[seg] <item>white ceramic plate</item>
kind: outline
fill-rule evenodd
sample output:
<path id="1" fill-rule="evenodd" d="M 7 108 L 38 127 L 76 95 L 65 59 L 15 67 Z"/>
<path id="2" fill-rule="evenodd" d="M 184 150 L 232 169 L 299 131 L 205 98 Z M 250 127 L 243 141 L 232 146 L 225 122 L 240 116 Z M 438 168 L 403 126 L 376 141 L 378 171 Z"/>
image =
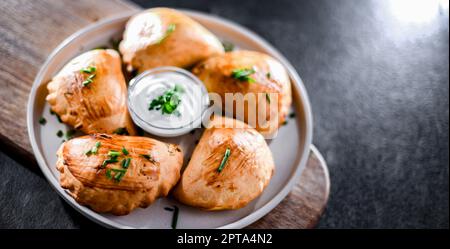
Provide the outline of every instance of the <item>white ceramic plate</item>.
<path id="1" fill-rule="evenodd" d="M 27 115 L 27 122 L 29 135 L 34 153 L 42 171 L 55 190 L 73 207 L 91 220 L 108 227 L 123 228 L 171 228 L 172 213 L 163 209 L 167 206 L 176 205 L 180 208 L 177 228 L 242 228 L 254 222 L 272 210 L 289 192 L 293 186 L 299 179 L 308 157 L 312 136 L 312 120 L 310 106 L 306 91 L 300 78 L 295 70 L 279 52 L 261 38 L 249 30 L 221 18 L 197 12 L 182 10 L 188 15 L 199 22 L 215 34 L 222 40 L 232 42 L 239 48 L 259 51 L 267 53 L 280 60 L 287 68 L 292 81 L 294 102 L 293 107 L 296 117 L 288 120 L 288 124 L 281 128 L 276 138 L 268 142 L 274 157 L 276 168 L 275 173 L 268 186 L 261 196 L 242 209 L 231 211 L 220 211 L 210 212 L 186 206 L 169 197 L 160 199 L 147 208 L 143 209 L 139 208 L 124 216 L 115 216 L 107 214 L 99 214 L 84 206 L 79 205 L 59 186 L 59 172 L 55 169 L 56 152 L 62 141 L 55 133 L 59 130 L 66 130 L 71 129 L 57 121 L 56 117 L 49 114 L 49 106 L 44 99 L 47 94 L 46 83 L 72 58 L 87 50 L 107 44 L 111 38 L 121 37 L 126 21 L 134 12 L 103 20 L 93 24 L 77 32 L 69 37 L 54 50 L 40 70 L 33 85 L 28 104 Z M 188 134 L 181 137 L 161 140 L 179 143 L 185 153 L 185 159 L 189 158 L 197 140 L 202 133 L 199 129 L 194 135 Z M 45 117 L 47 121 L 46 125 L 40 125 L 38 121 L 40 117 Z"/>

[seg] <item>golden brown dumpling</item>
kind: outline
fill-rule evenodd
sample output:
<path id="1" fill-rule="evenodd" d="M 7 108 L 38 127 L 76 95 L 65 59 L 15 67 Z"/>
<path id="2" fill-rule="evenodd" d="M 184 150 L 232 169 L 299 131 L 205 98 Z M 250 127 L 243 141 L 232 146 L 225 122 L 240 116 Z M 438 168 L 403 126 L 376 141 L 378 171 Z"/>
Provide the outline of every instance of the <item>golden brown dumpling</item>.
<path id="1" fill-rule="evenodd" d="M 273 58 L 263 53 L 251 51 L 235 51 L 216 56 L 210 58 L 196 66 L 192 71 L 197 76 L 202 80 L 209 92 L 218 93 L 222 99 L 222 107 L 230 110 L 234 110 L 235 117 L 244 121 L 254 127 L 265 136 L 270 137 L 286 119 L 292 100 L 290 79 L 283 65 Z M 245 101 L 245 105 L 244 110 L 241 115 L 236 114 L 236 102 L 231 102 L 225 103 L 225 93 L 240 93 L 244 95 L 248 93 L 255 93 L 255 102 Z M 251 113 L 255 118 L 259 115 L 266 118 L 261 120 L 248 118 Z M 238 77 L 238 72 L 250 72 L 247 76 Z M 259 106 L 264 102 L 265 106 Z"/>
<path id="2" fill-rule="evenodd" d="M 190 161 L 182 175 L 181 179 L 174 191 L 175 197 L 184 204 L 209 210 L 237 209 L 243 207 L 260 195 L 269 182 L 274 172 L 274 163 L 271 152 L 261 134 L 243 122 L 225 117 L 215 117 L 205 131 L 194 151 Z M 230 153 L 228 159 L 222 164 L 226 153 Z"/>
<path id="3" fill-rule="evenodd" d="M 60 183 L 63 188 L 67 189 L 72 197 L 80 204 L 88 206 L 98 212 L 107 212 L 116 215 L 124 215 L 138 207 L 145 208 L 161 196 L 166 196 L 179 179 L 183 160 L 182 153 L 178 146 L 161 142 L 151 138 L 101 134 L 93 134 L 72 139 L 62 144 L 57 153 L 58 159 L 56 167 L 60 172 Z M 120 153 L 116 158 L 117 162 L 112 162 L 102 166 L 103 162 L 112 158 L 107 154 L 112 150 Z M 122 160 L 130 160 L 126 169 L 123 165 Z M 92 148 L 97 148 L 97 153 L 92 152 Z M 128 155 L 124 155 L 123 148 L 127 151 Z"/>
<path id="4" fill-rule="evenodd" d="M 55 113 L 58 114 L 62 121 L 67 124 L 88 134 L 97 133 L 106 133 L 111 134 L 116 132 L 133 135 L 137 133 L 136 132 L 127 108 L 127 89 L 124 77 L 121 70 L 121 62 L 119 54 L 114 50 L 106 49 L 108 50 L 99 49 L 89 51 L 82 54 L 73 59 L 49 82 L 47 86 L 49 93 L 46 99 Z"/>
<path id="5" fill-rule="evenodd" d="M 128 22 L 119 47 L 120 51 L 123 56 L 124 63 L 128 65 L 128 70 L 136 69 L 140 72 L 159 66 L 167 66 L 188 67 L 213 55 L 220 54 L 224 52 L 221 42 L 210 32 L 198 23 L 179 11 L 166 8 L 152 8 L 133 16 Z"/>

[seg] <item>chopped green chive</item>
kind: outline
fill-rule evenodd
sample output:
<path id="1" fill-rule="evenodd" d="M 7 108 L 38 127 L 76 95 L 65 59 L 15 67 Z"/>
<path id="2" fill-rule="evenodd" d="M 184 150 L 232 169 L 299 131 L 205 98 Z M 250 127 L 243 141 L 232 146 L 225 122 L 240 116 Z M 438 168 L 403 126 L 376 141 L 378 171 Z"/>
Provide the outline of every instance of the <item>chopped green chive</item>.
<path id="1" fill-rule="evenodd" d="M 131 159 L 132 158 L 125 158 L 127 159 L 123 159 L 121 164 L 123 168 L 127 169 L 129 166 Z"/>
<path id="2" fill-rule="evenodd" d="M 164 40 L 172 33 L 175 31 L 176 27 L 176 25 L 174 24 L 169 24 L 167 28 L 165 33 L 157 43 L 158 44 L 159 44 Z"/>
<path id="3" fill-rule="evenodd" d="M 112 132 L 115 134 L 122 135 L 129 135 L 129 134 L 126 128 L 122 127 L 120 128 L 118 128 Z"/>
<path id="4" fill-rule="evenodd" d="M 107 169 L 106 172 L 106 176 L 108 179 L 112 179 L 111 170 L 112 169 Z"/>
<path id="5" fill-rule="evenodd" d="M 93 82 L 91 79 L 88 79 L 82 82 L 83 86 L 87 86 Z"/>
<path id="6" fill-rule="evenodd" d="M 112 157 L 116 157 L 120 156 L 120 152 L 112 150 L 111 149 L 108 153 L 108 156 Z"/>
<path id="7" fill-rule="evenodd" d="M 59 131 L 55 134 L 59 137 L 62 137 L 64 134 L 62 130 L 57 130 Z"/>
<path id="8" fill-rule="evenodd" d="M 218 169 L 216 170 L 220 173 L 222 171 L 226 164 L 231 153 L 231 151 L 228 147 L 225 152 L 224 156 Z"/>
<path id="9" fill-rule="evenodd" d="M 166 32 L 170 34 L 170 32 L 171 34 L 174 30 L 175 32 L 176 26 L 175 24 L 170 24 L 168 27 Z"/>
<path id="10" fill-rule="evenodd" d="M 94 50 L 102 50 L 107 49 L 109 48 L 105 45 L 101 46 L 94 48 Z"/>
<path id="11" fill-rule="evenodd" d="M 115 177 L 114 175 L 114 180 L 118 182 L 120 182 L 122 178 L 124 175 L 124 173 L 120 172 L 116 172 Z"/>
<path id="12" fill-rule="evenodd" d="M 177 84 L 173 89 L 170 89 L 166 91 L 160 96 L 152 100 L 150 104 L 149 105 L 149 110 L 161 110 L 162 114 L 174 114 L 178 116 L 182 115 L 176 110 L 181 101 L 181 95 L 184 91 L 184 88 L 180 85 Z"/>
<path id="13" fill-rule="evenodd" d="M 126 171 L 126 170 L 117 169 L 111 168 L 110 170 L 116 173 L 114 175 L 114 180 L 118 182 L 120 182 L 125 175 Z"/>
<path id="14" fill-rule="evenodd" d="M 179 209 L 178 207 L 174 205 L 173 207 L 174 209 L 173 218 L 172 216 L 172 221 L 171 225 L 172 229 L 176 229 L 177 225 L 178 218 L 179 214 Z"/>
<path id="15" fill-rule="evenodd" d="M 127 171 L 123 169 L 111 168 L 112 171 L 121 173 L 125 173 Z"/>
<path id="16" fill-rule="evenodd" d="M 92 154 L 92 150 L 89 150 L 85 152 L 86 157 L 87 156 L 90 156 Z"/>
<path id="17" fill-rule="evenodd" d="M 93 154 L 97 154 L 98 150 L 99 146 L 100 148 L 101 143 L 98 141 L 97 141 L 94 146 L 91 150 L 92 155 Z"/>
<path id="18" fill-rule="evenodd" d="M 269 93 L 266 93 L 266 99 L 269 104 L 271 103 L 271 101 Z"/>
<path id="19" fill-rule="evenodd" d="M 266 75 L 266 76 L 269 80 L 271 77 L 271 73 L 269 71 Z"/>
<path id="20" fill-rule="evenodd" d="M 296 116 L 295 112 L 292 112 L 289 116 L 290 118 L 294 118 Z"/>
<path id="21" fill-rule="evenodd" d="M 236 79 L 240 81 L 245 81 L 250 83 L 254 83 L 255 81 L 250 75 L 255 73 L 256 72 L 254 69 L 250 69 L 244 68 L 242 69 L 234 69 L 232 72 L 231 76 Z"/>
<path id="22" fill-rule="evenodd" d="M 55 115 L 56 114 L 51 108 L 49 111 L 51 115 Z"/>
<path id="23" fill-rule="evenodd" d="M 129 154 L 128 149 L 127 151 L 125 147 L 122 147 L 122 152 L 124 155 L 128 155 Z"/>
<path id="24" fill-rule="evenodd" d="M 184 91 L 185 91 L 183 86 L 179 84 L 176 84 L 174 88 L 174 91 L 180 93 L 184 93 Z"/>
<path id="25" fill-rule="evenodd" d="M 88 74 L 92 73 L 96 71 L 96 67 L 94 66 L 88 66 L 90 67 L 83 68 L 79 71 L 83 73 L 88 73 Z"/>
<path id="26" fill-rule="evenodd" d="M 90 67 L 83 68 L 79 71 L 82 73 L 90 74 L 87 79 L 82 82 L 83 87 L 87 86 L 92 83 L 94 78 L 95 78 L 96 74 L 94 72 L 96 71 L 96 67 L 94 66 L 88 66 Z"/>
<path id="27" fill-rule="evenodd" d="M 46 120 L 44 117 L 42 117 L 39 119 L 39 123 L 42 125 L 45 125 L 47 121 Z"/>
<path id="28" fill-rule="evenodd" d="M 223 41 L 222 44 L 225 52 L 230 52 L 234 50 L 234 44 L 230 42 L 226 41 Z"/>
<path id="29" fill-rule="evenodd" d="M 114 163 L 118 162 L 118 159 L 116 158 L 110 158 L 112 159 L 107 159 L 103 161 L 102 166 L 102 168 L 106 167 L 107 164 Z"/>
<path id="30" fill-rule="evenodd" d="M 75 130 L 68 130 L 66 133 L 66 139 L 68 139 L 68 140 L 72 138 L 76 132 Z"/>

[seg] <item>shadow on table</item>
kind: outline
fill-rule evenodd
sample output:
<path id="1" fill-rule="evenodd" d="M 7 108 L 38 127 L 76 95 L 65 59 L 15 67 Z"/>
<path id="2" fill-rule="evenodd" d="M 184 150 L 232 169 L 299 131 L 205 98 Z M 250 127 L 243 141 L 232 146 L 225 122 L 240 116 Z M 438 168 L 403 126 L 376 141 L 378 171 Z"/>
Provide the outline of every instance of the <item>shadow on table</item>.
<path id="1" fill-rule="evenodd" d="M 73 222 L 74 228 L 93 229 L 104 229 L 104 227 L 92 221 L 77 211 L 64 200 L 63 198 L 59 197 L 59 198 L 64 209 L 68 215 L 69 215 Z"/>

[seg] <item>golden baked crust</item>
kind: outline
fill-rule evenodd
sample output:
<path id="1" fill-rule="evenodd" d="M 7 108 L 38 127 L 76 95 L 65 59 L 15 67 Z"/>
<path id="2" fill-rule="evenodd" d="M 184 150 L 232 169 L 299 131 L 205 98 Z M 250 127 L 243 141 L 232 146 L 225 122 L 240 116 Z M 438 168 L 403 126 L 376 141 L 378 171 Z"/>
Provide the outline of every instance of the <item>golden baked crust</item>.
<path id="1" fill-rule="evenodd" d="M 291 92 L 291 83 L 288 75 L 282 64 L 273 58 L 263 53 L 241 50 L 243 51 L 235 51 L 212 57 L 197 65 L 192 71 L 197 76 L 202 80 L 209 92 L 213 92 L 219 94 L 222 99 L 222 108 L 228 108 L 234 112 L 235 118 L 242 120 L 254 127 L 265 136 L 271 137 L 286 119 L 292 101 Z M 245 104 L 243 115 L 239 116 L 236 115 L 236 103 L 225 103 L 225 93 L 241 93 L 244 95 L 248 93 L 254 93 L 257 101 L 253 102 L 246 101 Z M 244 82 L 232 77 L 232 71 L 236 69 L 252 69 L 256 72 L 250 76 L 256 82 Z M 259 114 L 264 114 L 267 118 L 262 122 L 258 122 L 257 119 L 250 119 L 249 114 L 256 116 L 255 112 Z M 265 103 L 265 108 L 260 108 L 261 102 Z M 268 102 L 266 94 L 270 94 L 270 99 Z"/>
<path id="2" fill-rule="evenodd" d="M 68 190 L 70 194 L 78 203 L 88 206 L 96 212 L 107 212 L 116 215 L 124 215 L 138 207 L 144 208 L 151 204 L 157 197 L 166 196 L 179 179 L 183 160 L 181 149 L 177 145 L 167 144 L 151 138 L 101 134 L 95 134 L 75 138 L 63 143 L 57 153 L 58 158 L 56 166 L 60 173 L 60 183 L 62 187 Z M 123 169 L 120 163 L 123 158 L 131 158 L 130 164 L 121 180 L 117 181 L 106 176 L 106 171 L 112 169 Z M 111 150 L 120 151 L 124 146 L 129 154 L 120 156 L 118 163 L 111 163 L 102 168 L 103 161 L 108 158 L 107 153 Z M 97 154 L 86 155 L 85 153 L 95 146 L 96 142 L 101 142 Z M 141 155 L 151 155 L 149 160 Z"/>
<path id="3" fill-rule="evenodd" d="M 127 89 L 124 77 L 121 70 L 121 62 L 119 54 L 114 50 L 106 49 L 108 50 L 99 49 L 86 52 L 74 58 L 49 82 L 47 86 L 49 93 L 46 99 L 55 113 L 58 114 L 63 122 L 80 130 L 87 134 L 98 133 L 106 133 L 111 134 L 117 130 L 125 128 L 128 134 L 132 135 L 136 134 L 135 128 L 128 111 L 127 106 Z M 80 71 L 91 66 L 95 67 L 93 82 L 87 86 L 83 86 L 83 82 L 91 75 Z"/>
<path id="4" fill-rule="evenodd" d="M 185 204 L 209 210 L 240 209 L 260 195 L 269 182 L 274 172 L 274 163 L 271 152 L 264 139 L 257 131 L 240 121 L 224 117 L 216 117 L 205 131 L 193 153 L 190 161 L 183 173 L 180 181 L 174 191 L 174 196 L 180 201 Z M 228 147 L 231 153 L 226 164 L 220 173 L 218 169 Z M 240 128 L 229 128 L 232 122 Z"/>
<path id="5" fill-rule="evenodd" d="M 224 52 L 221 42 L 210 32 L 198 23 L 182 13 L 173 9 L 163 8 L 152 8 L 133 16 L 128 22 L 119 47 L 121 53 L 128 70 L 136 69 L 140 72 L 159 66 L 175 66 L 185 68 L 193 65 L 213 55 L 220 54 Z M 174 28 L 172 32 L 167 30 L 172 26 Z"/>

